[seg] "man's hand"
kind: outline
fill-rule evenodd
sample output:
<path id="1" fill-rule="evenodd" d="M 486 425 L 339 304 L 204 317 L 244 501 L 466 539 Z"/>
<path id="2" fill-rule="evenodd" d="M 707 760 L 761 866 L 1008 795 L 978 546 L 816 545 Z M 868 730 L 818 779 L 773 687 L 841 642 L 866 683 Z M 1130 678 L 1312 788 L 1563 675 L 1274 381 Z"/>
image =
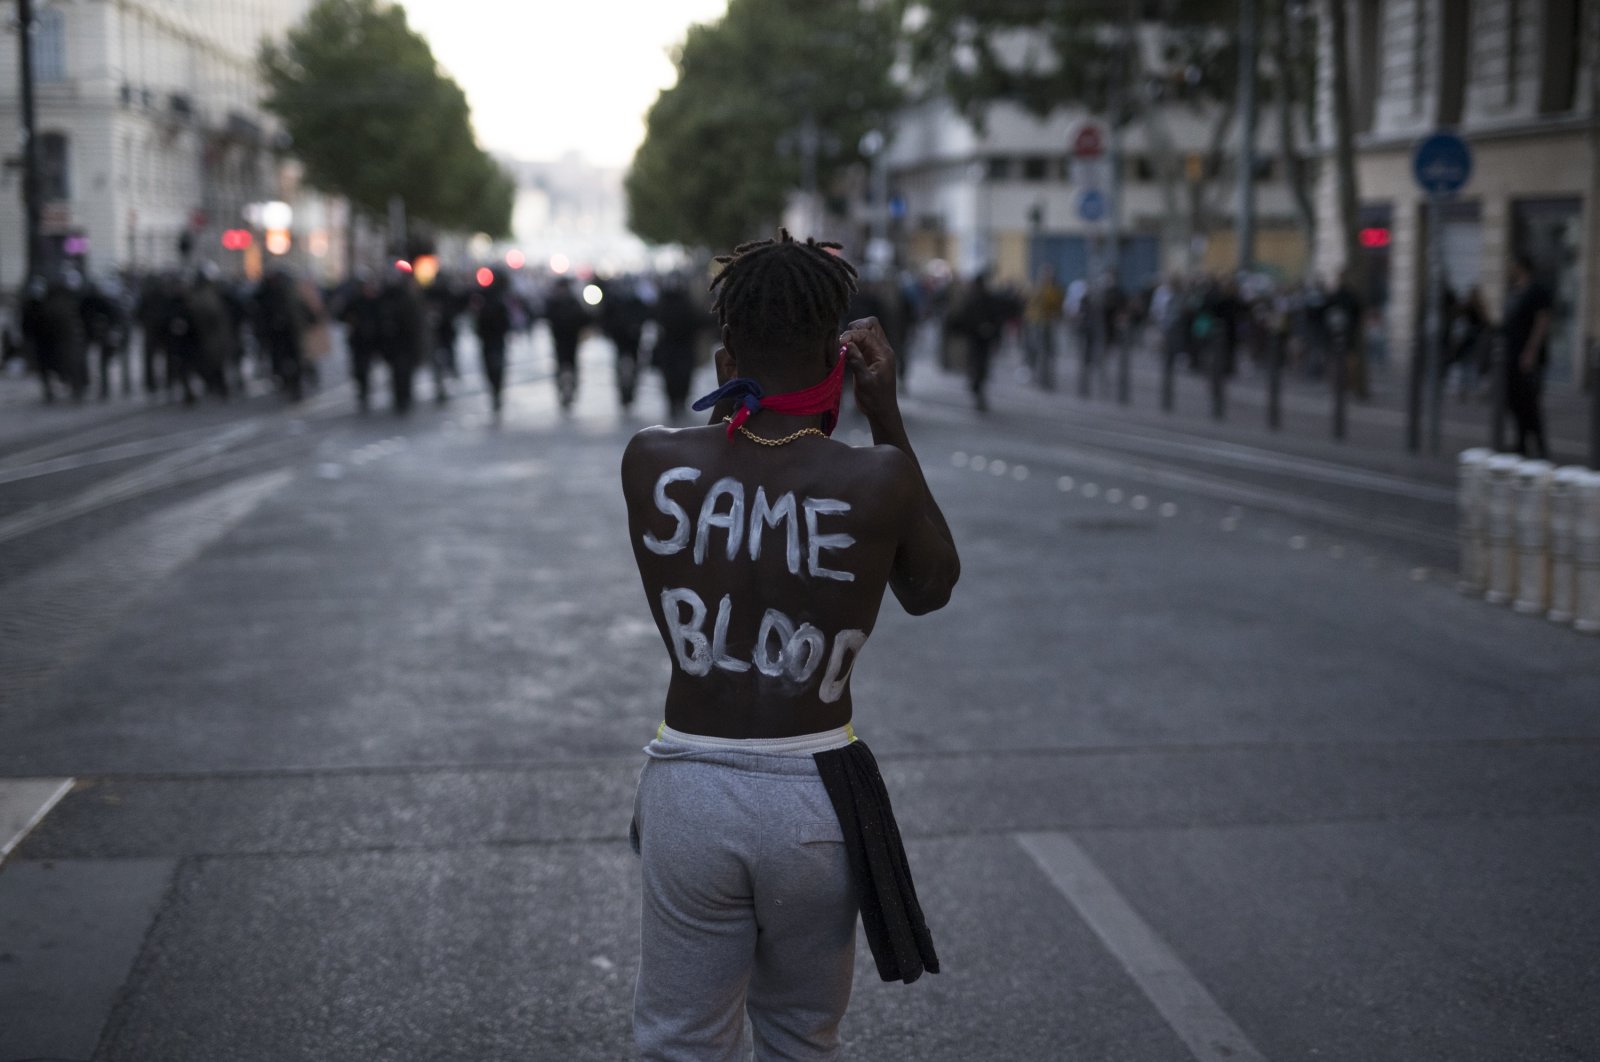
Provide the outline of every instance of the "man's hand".
<path id="1" fill-rule="evenodd" d="M 896 390 L 896 372 L 895 355 L 878 320 L 874 317 L 851 322 L 847 330 L 840 335 L 848 368 L 854 378 L 856 404 L 876 428 L 884 428 L 898 423 L 899 417 Z"/>

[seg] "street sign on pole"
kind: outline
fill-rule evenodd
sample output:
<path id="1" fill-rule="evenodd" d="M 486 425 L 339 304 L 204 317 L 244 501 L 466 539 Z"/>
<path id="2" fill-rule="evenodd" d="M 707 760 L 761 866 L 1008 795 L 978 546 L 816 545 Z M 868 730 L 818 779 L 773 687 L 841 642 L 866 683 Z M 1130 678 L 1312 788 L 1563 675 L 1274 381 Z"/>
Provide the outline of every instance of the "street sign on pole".
<path id="1" fill-rule="evenodd" d="M 1418 185 L 1431 195 L 1449 195 L 1459 191 L 1469 181 L 1473 167 L 1472 153 L 1467 143 L 1458 136 L 1447 132 L 1437 132 L 1419 143 L 1413 154 L 1413 172 Z"/>
<path id="2" fill-rule="evenodd" d="M 1466 142 L 1452 133 L 1439 131 L 1421 141 L 1413 153 L 1413 172 L 1418 185 L 1428 194 L 1428 293 L 1425 347 L 1422 360 L 1428 407 L 1430 453 L 1439 454 L 1441 447 L 1443 389 L 1442 370 L 1442 346 L 1448 325 L 1443 319 L 1444 276 L 1443 267 L 1444 203 L 1466 185 L 1472 173 L 1472 153 Z"/>
<path id="3" fill-rule="evenodd" d="M 1097 223 L 1104 220 L 1107 215 L 1107 206 L 1105 194 L 1097 188 L 1088 188 L 1081 193 L 1078 202 L 1078 213 L 1081 220 L 1090 223 Z"/>
<path id="4" fill-rule="evenodd" d="M 1106 132 L 1104 127 L 1098 120 L 1087 119 L 1077 125 L 1071 138 L 1070 149 L 1074 158 L 1081 160 L 1099 159 L 1104 153 L 1106 148 Z"/>

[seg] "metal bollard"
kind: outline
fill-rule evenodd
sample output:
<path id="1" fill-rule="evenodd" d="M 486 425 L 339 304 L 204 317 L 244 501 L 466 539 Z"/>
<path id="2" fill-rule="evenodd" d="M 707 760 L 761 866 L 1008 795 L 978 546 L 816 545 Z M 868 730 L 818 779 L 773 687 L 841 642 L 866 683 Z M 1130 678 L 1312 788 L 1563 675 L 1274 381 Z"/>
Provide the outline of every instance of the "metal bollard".
<path id="1" fill-rule="evenodd" d="M 1574 627 L 1583 633 L 1600 634 L 1600 472 L 1589 472 L 1578 486 L 1574 538 L 1576 599 Z"/>
<path id="2" fill-rule="evenodd" d="M 1546 617 L 1553 622 L 1565 624 L 1574 621 L 1577 606 L 1575 569 L 1577 521 L 1580 486 L 1589 474 L 1582 466 L 1566 466 L 1555 471 L 1550 484 L 1549 516 L 1550 534 L 1550 608 Z"/>
<path id="3" fill-rule="evenodd" d="M 1487 588 L 1487 544 L 1486 540 L 1488 488 L 1487 464 L 1493 453 L 1485 447 L 1465 450 L 1459 456 L 1458 491 L 1458 539 L 1460 554 L 1460 577 L 1459 588 L 1464 594 L 1481 595 Z"/>
<path id="4" fill-rule="evenodd" d="M 1516 595 L 1516 568 L 1513 475 L 1521 459 L 1513 455 L 1497 454 L 1485 463 L 1488 476 L 1485 567 L 1486 581 L 1485 599 L 1492 604 L 1508 604 Z"/>
<path id="5" fill-rule="evenodd" d="M 1543 460 L 1527 460 L 1518 465 L 1515 474 L 1517 587 L 1513 608 L 1522 614 L 1543 614 L 1550 608 L 1550 533 L 1549 510 L 1550 485 L 1555 466 Z"/>

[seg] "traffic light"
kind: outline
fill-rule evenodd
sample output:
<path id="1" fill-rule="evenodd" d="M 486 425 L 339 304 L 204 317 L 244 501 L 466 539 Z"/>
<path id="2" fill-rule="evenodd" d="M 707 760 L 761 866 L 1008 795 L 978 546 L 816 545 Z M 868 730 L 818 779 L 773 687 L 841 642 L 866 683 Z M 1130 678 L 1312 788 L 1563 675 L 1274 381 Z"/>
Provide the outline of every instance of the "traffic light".
<path id="1" fill-rule="evenodd" d="M 252 233 L 246 229 L 230 229 L 224 231 L 221 236 L 221 242 L 223 249 L 231 251 L 242 251 L 252 247 L 254 240 Z"/>

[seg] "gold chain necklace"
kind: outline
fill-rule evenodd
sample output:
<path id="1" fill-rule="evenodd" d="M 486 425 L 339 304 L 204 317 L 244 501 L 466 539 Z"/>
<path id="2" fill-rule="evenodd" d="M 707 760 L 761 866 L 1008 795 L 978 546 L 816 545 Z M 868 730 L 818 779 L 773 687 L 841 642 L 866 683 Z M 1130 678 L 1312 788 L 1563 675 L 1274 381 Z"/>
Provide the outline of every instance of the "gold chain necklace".
<path id="1" fill-rule="evenodd" d="M 826 437 L 825 433 L 819 428 L 814 426 L 801 429 L 781 438 L 773 439 L 758 435 L 752 432 L 741 423 L 736 429 L 746 438 L 761 445 L 776 447 L 790 443 L 807 436 L 814 435 L 820 437 Z M 732 416 L 724 416 L 723 422 L 732 422 Z"/>

